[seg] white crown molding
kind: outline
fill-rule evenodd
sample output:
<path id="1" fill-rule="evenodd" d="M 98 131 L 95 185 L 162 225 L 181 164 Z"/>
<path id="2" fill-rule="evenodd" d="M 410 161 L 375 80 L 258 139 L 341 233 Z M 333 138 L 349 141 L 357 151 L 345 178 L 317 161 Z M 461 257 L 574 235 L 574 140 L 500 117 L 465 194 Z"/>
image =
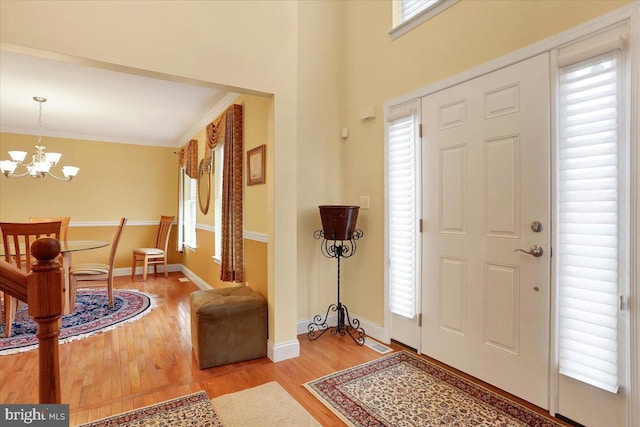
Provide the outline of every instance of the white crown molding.
<path id="1" fill-rule="evenodd" d="M 216 118 L 228 108 L 240 95 L 234 92 L 228 94 L 220 101 L 201 119 L 188 131 L 185 134 L 179 141 L 184 141 L 181 144 L 185 143 L 192 139 L 196 135 L 212 121 Z"/>
<path id="2" fill-rule="evenodd" d="M 155 140 L 140 140 L 126 139 L 111 137 L 89 135 L 72 133 L 60 132 L 42 131 L 42 137 L 51 137 L 68 139 L 92 141 L 99 142 L 124 144 L 149 146 L 169 148 L 176 148 L 177 146 L 174 142 Z M 0 132 L 7 133 L 20 134 L 34 136 L 34 131 L 30 129 L 1 127 Z"/>

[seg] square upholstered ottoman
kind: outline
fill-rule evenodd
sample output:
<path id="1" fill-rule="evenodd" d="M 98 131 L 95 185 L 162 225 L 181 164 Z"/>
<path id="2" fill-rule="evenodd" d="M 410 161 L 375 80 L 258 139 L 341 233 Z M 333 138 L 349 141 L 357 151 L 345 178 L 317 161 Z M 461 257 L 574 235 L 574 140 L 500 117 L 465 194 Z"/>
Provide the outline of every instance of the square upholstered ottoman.
<path id="1" fill-rule="evenodd" d="M 260 294 L 247 286 L 239 286 L 196 291 L 190 295 L 191 317 L 191 336 L 193 350 L 200 369 L 248 360 L 266 356 L 267 342 L 267 302 Z"/>

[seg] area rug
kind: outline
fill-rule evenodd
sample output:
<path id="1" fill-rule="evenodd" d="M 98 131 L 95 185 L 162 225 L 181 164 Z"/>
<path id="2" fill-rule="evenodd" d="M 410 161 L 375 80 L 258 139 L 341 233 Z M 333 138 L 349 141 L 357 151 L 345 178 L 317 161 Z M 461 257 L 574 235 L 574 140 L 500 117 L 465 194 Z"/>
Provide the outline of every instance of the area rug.
<path id="1" fill-rule="evenodd" d="M 469 426 L 556 427 L 562 425 L 494 392 L 412 354 L 405 351 L 400 351 L 373 361 L 332 374 L 305 384 L 306 388 L 349 426 L 378 426 L 401 427 L 426 426 Z"/>
<path id="2" fill-rule="evenodd" d="M 213 406 L 224 427 L 274 427 L 278 426 L 313 427 L 321 426 L 287 391 L 274 381 L 255 387 L 237 392 L 228 394 L 212 399 Z"/>
<path id="3" fill-rule="evenodd" d="M 155 297 L 138 291 L 130 290 L 114 290 L 114 309 L 109 308 L 107 289 L 78 289 L 74 312 L 62 317 L 61 329 L 59 343 L 61 344 L 86 337 L 93 334 L 110 330 L 125 323 L 133 321 L 145 315 L 155 308 Z M 0 355 L 16 353 L 31 350 L 37 348 L 38 342 L 36 337 L 37 325 L 28 314 L 26 305 L 16 313 L 16 317 L 12 325 L 12 335 L 4 339 L 4 324 L 0 326 Z"/>
<path id="4" fill-rule="evenodd" d="M 201 391 L 189 395 L 170 400 L 89 423 L 83 424 L 78 427 L 111 427 L 115 426 L 136 427 L 162 426 L 183 427 L 223 427 L 216 413 L 206 392 Z"/>

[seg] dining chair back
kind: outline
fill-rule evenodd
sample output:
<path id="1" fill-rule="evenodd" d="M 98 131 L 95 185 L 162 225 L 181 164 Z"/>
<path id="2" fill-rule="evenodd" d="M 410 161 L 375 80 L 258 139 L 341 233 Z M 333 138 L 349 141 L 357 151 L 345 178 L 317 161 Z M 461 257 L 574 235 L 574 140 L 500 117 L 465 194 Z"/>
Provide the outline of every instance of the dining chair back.
<path id="1" fill-rule="evenodd" d="M 70 222 L 70 217 L 29 217 L 29 222 L 54 222 L 59 221 L 61 222 L 60 233 L 60 240 L 67 241 L 68 229 Z"/>
<path id="2" fill-rule="evenodd" d="M 171 230 L 175 216 L 161 216 L 156 241 L 155 247 L 138 248 L 133 250 L 133 255 L 132 272 L 131 277 L 134 277 L 137 263 L 142 261 L 143 265 L 143 280 L 146 281 L 149 264 L 154 266 L 154 274 L 157 275 L 157 265 L 164 264 L 164 276 L 168 277 L 167 255 L 168 245 Z"/>
<path id="3" fill-rule="evenodd" d="M 6 222 L 0 223 L 0 230 L 2 234 L 2 241 L 5 261 L 26 272 L 31 272 L 32 258 L 30 251 L 30 246 L 32 242 L 41 237 L 52 237 L 59 240 L 60 235 L 61 221 L 55 221 L 53 222 L 29 223 L 10 223 Z M 17 299 L 5 293 L 3 297 L 4 311 L 4 320 L 5 327 L 4 336 L 9 337 L 11 333 L 12 323 L 14 319 L 18 304 Z"/>
<path id="4" fill-rule="evenodd" d="M 75 301 L 78 286 L 82 287 L 107 286 L 109 303 L 110 308 L 114 308 L 113 289 L 113 277 L 115 261 L 117 250 L 122 233 L 127 221 L 126 217 L 121 219 L 112 243 L 108 264 L 92 263 L 85 263 L 71 266 L 70 271 L 70 300 Z"/>

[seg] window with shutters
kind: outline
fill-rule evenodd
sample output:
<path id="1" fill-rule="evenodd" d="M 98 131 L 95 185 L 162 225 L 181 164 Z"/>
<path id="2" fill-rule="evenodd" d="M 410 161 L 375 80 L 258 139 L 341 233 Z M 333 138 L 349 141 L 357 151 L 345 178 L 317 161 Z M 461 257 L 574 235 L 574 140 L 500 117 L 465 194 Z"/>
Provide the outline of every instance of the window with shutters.
<path id="1" fill-rule="evenodd" d="M 460 0 L 395 0 L 392 2 L 393 8 L 393 28 L 389 33 L 392 39 L 396 39 L 402 35 L 457 3 Z"/>
<path id="2" fill-rule="evenodd" d="M 196 248 L 196 237 L 197 193 L 197 180 L 189 177 L 184 171 L 183 167 L 181 171 L 183 175 L 182 182 L 183 187 L 181 192 L 183 207 L 183 244 L 191 249 Z"/>
<path id="3" fill-rule="evenodd" d="M 399 108 L 389 116 L 387 156 L 387 175 L 388 231 L 387 235 L 389 306 L 391 312 L 408 318 L 415 318 L 417 303 L 416 299 L 419 274 L 419 210 L 420 204 L 418 188 L 419 184 L 419 131 L 418 114 L 413 106 Z"/>
<path id="4" fill-rule="evenodd" d="M 558 138 L 556 158 L 556 246 L 556 277 L 558 293 L 558 336 L 560 373 L 596 387 L 615 393 L 619 385 L 620 333 L 620 302 L 626 285 L 628 246 L 627 242 L 629 215 L 625 195 L 628 191 L 626 135 L 622 128 L 625 99 L 622 52 L 618 47 L 604 52 L 588 52 L 559 58 L 558 85 Z M 619 40 L 614 38 L 613 44 L 619 44 Z"/>

